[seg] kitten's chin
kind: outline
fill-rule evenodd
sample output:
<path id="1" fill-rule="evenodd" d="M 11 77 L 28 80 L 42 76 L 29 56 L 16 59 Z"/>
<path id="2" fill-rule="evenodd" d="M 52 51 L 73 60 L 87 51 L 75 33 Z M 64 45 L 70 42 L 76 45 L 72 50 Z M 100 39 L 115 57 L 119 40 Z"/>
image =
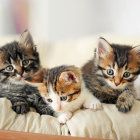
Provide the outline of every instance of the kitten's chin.
<path id="1" fill-rule="evenodd" d="M 24 77 L 20 76 L 18 77 L 16 77 L 15 80 L 19 81 L 23 81 L 24 79 Z"/>
<path id="2" fill-rule="evenodd" d="M 19 76 L 15 77 L 9 78 L 10 81 L 17 82 L 25 82 L 24 77 Z"/>

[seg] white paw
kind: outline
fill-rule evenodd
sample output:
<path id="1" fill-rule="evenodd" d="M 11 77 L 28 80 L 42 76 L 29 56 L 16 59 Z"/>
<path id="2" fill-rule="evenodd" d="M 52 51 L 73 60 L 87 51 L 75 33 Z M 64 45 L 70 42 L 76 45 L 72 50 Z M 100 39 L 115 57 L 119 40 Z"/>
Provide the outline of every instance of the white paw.
<path id="1" fill-rule="evenodd" d="M 64 124 L 72 117 L 72 113 L 70 112 L 65 112 L 58 117 L 58 121 L 62 124 Z"/>
<path id="2" fill-rule="evenodd" d="M 102 105 L 100 101 L 99 100 L 95 100 L 97 101 L 87 102 L 83 105 L 83 107 L 88 109 L 92 109 L 96 111 L 97 110 L 102 109 Z"/>

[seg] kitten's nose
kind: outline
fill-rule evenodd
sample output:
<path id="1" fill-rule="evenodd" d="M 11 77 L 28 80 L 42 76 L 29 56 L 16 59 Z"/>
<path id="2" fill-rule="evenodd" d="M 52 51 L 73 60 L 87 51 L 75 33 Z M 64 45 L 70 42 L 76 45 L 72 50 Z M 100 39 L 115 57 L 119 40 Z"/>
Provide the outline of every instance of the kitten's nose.
<path id="1" fill-rule="evenodd" d="M 120 82 L 115 82 L 116 87 L 117 86 L 120 85 Z"/>
<path id="2" fill-rule="evenodd" d="M 18 74 L 21 76 L 23 75 L 23 72 L 22 67 L 16 67 L 17 73 Z"/>
<path id="3" fill-rule="evenodd" d="M 21 71 L 22 72 L 17 72 L 21 77 L 23 73 L 22 71 Z"/>
<path id="4" fill-rule="evenodd" d="M 61 106 L 60 106 L 56 108 L 56 111 L 61 111 L 61 109 L 62 111 Z"/>

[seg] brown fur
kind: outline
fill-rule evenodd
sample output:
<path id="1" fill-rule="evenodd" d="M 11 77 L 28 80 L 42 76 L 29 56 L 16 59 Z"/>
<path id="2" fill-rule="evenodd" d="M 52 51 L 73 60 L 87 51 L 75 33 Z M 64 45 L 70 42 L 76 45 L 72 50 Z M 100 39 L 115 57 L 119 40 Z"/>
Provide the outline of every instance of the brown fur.
<path id="1" fill-rule="evenodd" d="M 50 98 L 49 97 L 49 87 L 51 83 L 53 90 L 53 91 L 61 97 L 63 96 L 67 96 L 69 102 L 76 99 L 79 96 L 81 88 L 81 74 L 80 70 L 76 67 L 72 66 L 61 66 L 50 69 L 43 69 L 39 71 L 39 72 L 34 75 L 31 76 L 26 79 L 33 84 L 37 84 L 40 92 L 41 96 Z M 72 94 L 76 92 L 78 93 L 74 94 Z"/>
<path id="2" fill-rule="evenodd" d="M 138 52 L 138 48 L 133 48 L 130 46 L 123 45 L 109 44 L 105 39 L 101 38 L 98 45 L 99 45 L 97 49 L 95 54 L 94 59 L 91 60 L 82 67 L 82 73 L 85 83 L 87 87 L 101 102 L 108 103 L 115 103 L 119 111 L 126 112 L 130 110 L 132 106 L 135 95 L 135 91 L 133 86 L 133 82 L 137 77 L 140 72 L 140 65 L 140 60 Z M 107 69 L 113 69 L 115 73 L 114 72 L 113 76 L 107 74 Z M 126 78 L 123 76 L 125 72 L 129 72 L 130 73 L 130 77 Z"/>
<path id="3" fill-rule="evenodd" d="M 26 30 L 27 31 L 24 31 L 20 38 L 18 42 L 16 41 L 10 43 L 0 47 L 0 98 L 6 98 L 10 100 L 12 104 L 12 108 L 15 112 L 19 114 L 23 114 L 29 112 L 30 108 L 30 107 L 34 107 L 38 113 L 43 114 L 52 114 L 52 112 L 48 105 L 44 101 L 39 95 L 37 87 L 24 83 L 23 80 L 25 77 L 30 75 L 36 72 L 41 68 L 40 64 L 39 55 L 37 51 L 36 47 L 33 42 L 31 34 Z"/>
<path id="4" fill-rule="evenodd" d="M 132 52 L 131 50 L 130 53 L 128 54 L 130 54 L 128 58 L 128 63 L 129 61 L 128 66 L 129 68 L 130 66 L 132 73 L 133 73 L 139 70 L 139 63 L 140 61 L 138 57 L 137 59 L 137 56 L 134 50 L 132 48 Z"/>
<path id="5" fill-rule="evenodd" d="M 1 75 L 4 76 L 4 75 L 7 77 L 3 79 L 15 78 L 18 75 L 22 77 L 27 77 L 27 76 L 36 72 L 40 69 L 41 65 L 40 67 L 39 55 L 33 42 L 32 37 L 28 31 L 24 31 L 19 40 L 19 42 L 14 41 L 14 42 L 7 44 L 1 47 L 0 48 L 0 77 Z M 6 68 L 7 66 L 11 66 L 15 69 L 12 71 L 8 71 L 7 73 Z M 23 65 L 23 61 L 24 61 L 27 60 L 30 62 L 26 65 Z"/>
<path id="6" fill-rule="evenodd" d="M 102 65 L 103 67 L 104 68 L 110 65 L 111 65 L 114 60 L 114 55 L 111 53 L 106 56 L 106 61 L 102 58 L 100 58 L 99 65 Z"/>

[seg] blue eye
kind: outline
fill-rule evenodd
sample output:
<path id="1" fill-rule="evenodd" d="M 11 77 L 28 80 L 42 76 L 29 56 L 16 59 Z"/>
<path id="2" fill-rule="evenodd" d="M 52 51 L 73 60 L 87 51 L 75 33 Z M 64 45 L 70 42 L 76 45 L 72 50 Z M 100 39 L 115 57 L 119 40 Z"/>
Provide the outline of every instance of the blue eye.
<path id="1" fill-rule="evenodd" d="M 10 65 L 6 67 L 5 70 L 10 71 L 12 71 L 14 69 L 12 65 Z"/>
<path id="2" fill-rule="evenodd" d="M 112 75 L 114 75 L 114 71 L 111 69 L 107 69 L 107 74 L 111 76 Z"/>
<path id="3" fill-rule="evenodd" d="M 22 62 L 23 66 L 25 66 L 29 64 L 29 60 L 23 60 Z"/>
<path id="4" fill-rule="evenodd" d="M 125 72 L 123 75 L 123 77 L 127 78 L 131 75 L 130 74 L 129 72 Z"/>
<path id="5" fill-rule="evenodd" d="M 67 100 L 67 96 L 64 96 L 60 97 L 60 100 L 63 101 Z"/>

